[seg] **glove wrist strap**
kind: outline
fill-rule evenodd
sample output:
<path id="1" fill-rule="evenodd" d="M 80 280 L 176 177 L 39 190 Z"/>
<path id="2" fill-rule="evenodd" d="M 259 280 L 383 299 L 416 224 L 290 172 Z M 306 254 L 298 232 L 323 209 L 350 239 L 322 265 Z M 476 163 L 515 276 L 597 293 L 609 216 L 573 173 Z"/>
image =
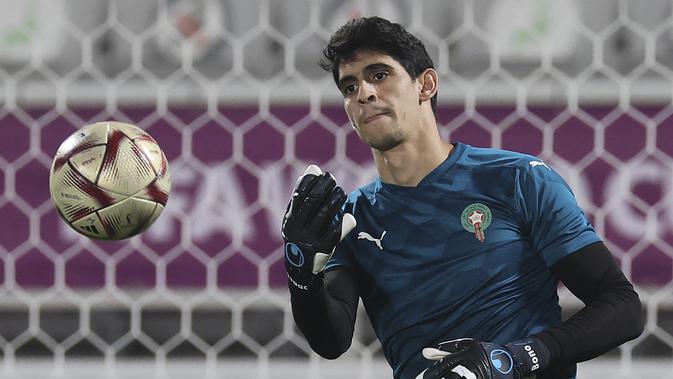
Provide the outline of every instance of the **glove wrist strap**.
<path id="1" fill-rule="evenodd" d="M 293 274 L 288 271 L 288 286 L 290 290 L 293 294 L 304 295 L 308 295 L 318 293 L 324 285 L 324 273 L 312 274 Z"/>
<path id="2" fill-rule="evenodd" d="M 545 370 L 549 366 L 550 354 L 548 348 L 540 341 L 534 337 L 529 337 L 524 339 L 509 343 L 505 346 L 512 354 L 517 366 L 519 366 L 520 372 L 525 376 L 538 373 Z"/>

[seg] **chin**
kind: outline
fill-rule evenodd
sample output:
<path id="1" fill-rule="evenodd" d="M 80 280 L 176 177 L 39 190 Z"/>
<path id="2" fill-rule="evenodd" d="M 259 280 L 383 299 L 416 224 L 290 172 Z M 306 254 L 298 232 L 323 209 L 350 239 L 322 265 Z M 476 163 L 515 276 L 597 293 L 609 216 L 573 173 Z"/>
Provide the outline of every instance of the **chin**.
<path id="1" fill-rule="evenodd" d="M 372 148 L 382 152 L 388 151 L 400 145 L 403 141 L 400 139 L 395 138 L 391 136 L 392 137 L 384 138 L 379 140 L 373 141 L 368 141 L 368 145 Z"/>

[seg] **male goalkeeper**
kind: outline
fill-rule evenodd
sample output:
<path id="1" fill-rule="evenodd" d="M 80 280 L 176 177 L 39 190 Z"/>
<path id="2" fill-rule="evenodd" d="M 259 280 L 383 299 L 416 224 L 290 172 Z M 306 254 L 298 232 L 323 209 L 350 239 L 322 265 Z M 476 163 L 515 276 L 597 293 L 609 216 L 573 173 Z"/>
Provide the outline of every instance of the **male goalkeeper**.
<path id="1" fill-rule="evenodd" d="M 639 298 L 586 218 L 565 181 L 543 161 L 531 156 L 502 150 L 477 148 L 456 142 L 447 144 L 440 139 L 434 115 L 438 78 L 423 44 L 399 25 L 374 17 L 351 20 L 334 34 L 324 52 L 323 68 L 331 71 L 344 100 L 345 111 L 360 138 L 370 146 L 380 176 L 347 197 L 331 175 L 312 165 L 298 181 L 283 221 L 284 250 L 294 317 L 312 348 L 324 358 L 335 359 L 349 348 L 353 334 L 358 301 L 361 297 L 395 378 L 574 378 L 577 362 L 594 358 L 643 333 L 643 316 Z M 586 306 L 568 320 L 561 322 L 557 292 L 560 279 Z"/>

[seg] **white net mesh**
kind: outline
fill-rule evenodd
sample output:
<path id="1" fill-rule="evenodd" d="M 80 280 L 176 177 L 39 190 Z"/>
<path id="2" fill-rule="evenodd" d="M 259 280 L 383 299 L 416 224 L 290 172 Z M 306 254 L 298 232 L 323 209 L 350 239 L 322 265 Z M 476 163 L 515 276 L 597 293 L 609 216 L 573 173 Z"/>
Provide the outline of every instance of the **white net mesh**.
<path id="1" fill-rule="evenodd" d="M 636 283 L 648 313 L 644 336 L 579 369 L 588 377 L 673 377 L 673 174 L 673 29 L 670 1 L 476 0 L 282 1 L 188 0 L 0 0 L 0 294 L 0 376 L 9 378 L 90 377 L 104 373 L 106 377 L 364 378 L 392 376 L 363 312 L 350 351 L 334 363 L 315 356 L 293 325 L 280 252 L 279 224 L 293 181 L 307 163 L 316 163 L 333 172 L 348 191 L 375 176 L 369 152 L 349 126 L 331 77 L 316 67 L 321 49 L 337 26 L 353 16 L 377 14 L 402 23 L 425 42 L 440 74 L 438 119 L 443 137 L 476 145 L 502 147 L 542 156 L 563 174 L 629 277 Z M 147 233 L 125 242 L 96 243 L 73 234 L 57 217 L 48 196 L 48 169 L 57 147 L 66 136 L 85 124 L 110 119 L 133 123 L 148 131 L 162 146 L 171 164 L 173 191 L 164 214 Z M 562 301 L 567 314 L 581 305 L 565 292 Z"/>

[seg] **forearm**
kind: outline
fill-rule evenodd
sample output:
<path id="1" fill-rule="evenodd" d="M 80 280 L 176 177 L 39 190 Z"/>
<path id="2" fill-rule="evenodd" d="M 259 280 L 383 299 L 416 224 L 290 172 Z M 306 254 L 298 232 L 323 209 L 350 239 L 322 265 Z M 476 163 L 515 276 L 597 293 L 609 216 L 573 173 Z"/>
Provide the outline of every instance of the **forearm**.
<path id="1" fill-rule="evenodd" d="M 351 343 L 358 300 L 355 280 L 347 269 L 337 269 L 325 274 L 326 265 L 336 250 L 337 245 L 356 225 L 355 218 L 349 213 L 341 212 L 347 196 L 330 173 L 322 171 L 318 166 L 310 165 L 298 180 L 282 221 L 282 235 L 284 242 L 285 267 L 288 275 L 288 285 L 290 289 L 292 309 L 295 321 L 313 349 L 326 358 L 336 358 L 348 349 Z"/>
<path id="2" fill-rule="evenodd" d="M 623 343 L 639 336 L 643 329 L 643 320 L 641 304 L 636 293 L 631 289 L 624 288 L 619 292 L 607 294 L 596 299 L 567 320 L 557 326 L 536 335 L 550 350 L 552 362 L 578 362 L 592 359 L 613 349 Z"/>
<path id="3" fill-rule="evenodd" d="M 318 290 L 313 293 L 306 293 L 296 289 L 289 282 L 293 315 L 297 325 L 304 335 L 312 349 L 317 353 L 325 358 L 334 359 L 340 356 L 350 347 L 354 330 L 358 299 L 355 284 L 345 270 L 334 270 L 327 273 L 327 282 Z"/>
<path id="4" fill-rule="evenodd" d="M 615 264 L 611 255 L 602 243 L 587 246 L 585 251 L 580 251 L 566 258 L 552 269 L 555 273 L 577 297 L 586 303 L 585 307 L 567 320 L 556 326 L 536 335 L 549 349 L 551 365 L 567 362 L 579 362 L 594 358 L 615 348 L 626 341 L 636 338 L 642 333 L 644 320 L 640 300 L 632 285 Z"/>

